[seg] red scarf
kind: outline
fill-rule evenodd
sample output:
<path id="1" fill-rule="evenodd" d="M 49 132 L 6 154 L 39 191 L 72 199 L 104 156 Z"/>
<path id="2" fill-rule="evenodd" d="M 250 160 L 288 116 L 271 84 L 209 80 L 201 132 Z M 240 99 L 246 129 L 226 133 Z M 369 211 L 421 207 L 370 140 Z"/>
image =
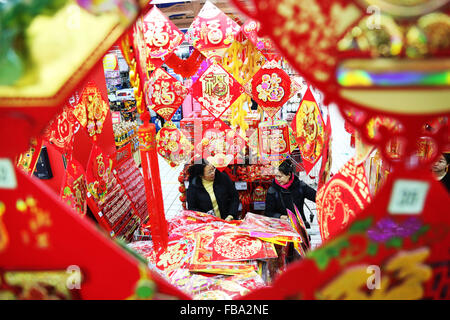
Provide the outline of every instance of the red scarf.
<path id="1" fill-rule="evenodd" d="M 275 178 L 275 183 L 281 187 L 285 189 L 288 189 L 292 184 L 294 180 L 294 176 L 292 173 L 292 176 L 290 180 L 287 184 L 281 185 Z"/>

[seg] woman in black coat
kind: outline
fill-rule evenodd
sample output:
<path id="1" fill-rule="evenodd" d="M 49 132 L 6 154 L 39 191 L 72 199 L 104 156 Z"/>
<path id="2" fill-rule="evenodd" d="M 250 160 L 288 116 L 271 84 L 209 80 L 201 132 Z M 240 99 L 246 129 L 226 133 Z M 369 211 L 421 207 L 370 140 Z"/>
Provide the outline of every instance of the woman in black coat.
<path id="1" fill-rule="evenodd" d="M 215 167 L 209 164 L 194 164 L 189 169 L 189 185 L 187 191 L 187 205 L 189 210 L 198 211 L 212 214 L 225 220 L 238 219 L 239 196 L 234 184 L 227 174 L 216 170 Z"/>
<path id="2" fill-rule="evenodd" d="M 310 225 L 305 217 L 303 209 L 305 199 L 307 199 L 315 202 L 316 196 L 316 191 L 298 178 L 295 174 L 294 170 L 294 166 L 290 160 L 285 160 L 278 168 L 275 174 L 275 178 L 267 192 L 265 204 L 265 215 L 271 217 L 279 218 L 288 220 L 288 217 L 286 209 L 290 209 L 295 214 L 294 203 L 300 212 L 306 227 L 309 229 Z"/>

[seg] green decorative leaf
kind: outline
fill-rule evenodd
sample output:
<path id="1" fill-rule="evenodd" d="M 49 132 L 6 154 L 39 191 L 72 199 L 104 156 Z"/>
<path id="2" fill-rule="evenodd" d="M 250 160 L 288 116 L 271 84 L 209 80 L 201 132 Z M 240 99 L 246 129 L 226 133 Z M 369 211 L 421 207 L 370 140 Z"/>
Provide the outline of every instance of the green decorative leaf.
<path id="1" fill-rule="evenodd" d="M 351 233 L 356 233 L 365 232 L 372 224 L 373 219 L 374 218 L 370 217 L 364 220 L 360 220 L 356 221 L 350 226 L 349 231 Z"/>
<path id="2" fill-rule="evenodd" d="M 378 250 L 378 244 L 377 244 L 373 242 L 371 242 L 368 246 L 368 247 L 367 251 L 370 256 L 375 256 Z"/>
<path id="3" fill-rule="evenodd" d="M 417 242 L 419 237 L 426 233 L 430 228 L 430 226 L 428 225 L 424 225 L 415 233 L 411 236 L 411 240 L 414 242 Z"/>
<path id="4" fill-rule="evenodd" d="M 393 247 L 398 248 L 402 247 L 403 243 L 403 239 L 399 237 L 393 237 L 386 242 L 386 247 Z"/>
<path id="5" fill-rule="evenodd" d="M 338 257 L 344 248 L 349 247 L 349 243 L 347 239 L 340 239 L 329 243 L 325 246 L 309 253 L 308 256 L 314 260 L 320 270 L 324 270 L 328 266 L 330 259 Z"/>

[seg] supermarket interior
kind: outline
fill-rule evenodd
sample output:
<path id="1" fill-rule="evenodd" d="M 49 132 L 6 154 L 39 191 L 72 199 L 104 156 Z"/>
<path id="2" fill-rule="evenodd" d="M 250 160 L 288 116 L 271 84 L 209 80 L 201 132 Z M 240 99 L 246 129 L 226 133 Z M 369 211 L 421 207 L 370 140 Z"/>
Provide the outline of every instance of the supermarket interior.
<path id="1" fill-rule="evenodd" d="M 450 0 L 47 0 L 39 1 L 0 0 L 0 300 L 431 300 L 450 300 L 450 129 Z"/>

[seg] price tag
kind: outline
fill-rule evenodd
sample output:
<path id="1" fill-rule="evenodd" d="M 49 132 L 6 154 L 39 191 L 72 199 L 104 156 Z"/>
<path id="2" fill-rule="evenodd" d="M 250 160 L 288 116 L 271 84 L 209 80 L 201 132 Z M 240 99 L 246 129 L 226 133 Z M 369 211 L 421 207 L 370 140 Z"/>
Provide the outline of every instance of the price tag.
<path id="1" fill-rule="evenodd" d="M 16 189 L 17 187 L 17 182 L 14 167 L 10 159 L 5 158 L 1 158 L 3 159 L 0 159 L 0 189 Z"/>
<path id="2" fill-rule="evenodd" d="M 243 181 L 238 181 L 240 182 L 235 182 L 235 184 L 236 190 L 240 191 L 243 190 L 247 190 L 247 182 Z"/>
<path id="3" fill-rule="evenodd" d="M 416 180 L 412 180 L 400 179 L 395 181 L 392 192 L 388 208 L 388 212 L 391 214 L 408 214 L 415 215 L 420 214 L 423 210 L 424 205 L 425 201 L 429 188 L 429 183 L 424 181 Z"/>
<path id="4" fill-rule="evenodd" d="M 101 210 L 98 214 L 100 218 L 104 215 L 102 213 Z"/>
<path id="5" fill-rule="evenodd" d="M 90 198 L 91 196 L 90 192 L 87 192 L 87 197 Z"/>
<path id="6" fill-rule="evenodd" d="M 188 189 L 189 185 L 189 181 L 185 181 L 184 184 L 186 189 Z"/>
<path id="7" fill-rule="evenodd" d="M 254 202 L 253 204 L 254 210 L 265 210 L 265 202 L 261 201 L 257 202 Z"/>

